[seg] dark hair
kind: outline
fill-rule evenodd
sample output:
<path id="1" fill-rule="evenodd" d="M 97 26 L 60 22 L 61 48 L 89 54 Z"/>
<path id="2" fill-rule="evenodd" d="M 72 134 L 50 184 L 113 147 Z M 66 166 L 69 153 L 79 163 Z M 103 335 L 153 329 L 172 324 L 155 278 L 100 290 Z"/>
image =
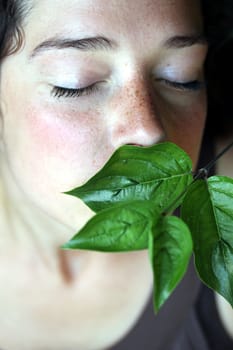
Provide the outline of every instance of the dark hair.
<path id="1" fill-rule="evenodd" d="M 22 46 L 23 42 L 23 37 L 24 37 L 22 25 L 29 9 L 30 0 L 0 0 L 0 60 L 6 56 L 14 53 Z"/>
<path id="2" fill-rule="evenodd" d="M 233 70 L 232 66 L 233 58 L 233 0 L 201 0 L 204 19 L 204 28 L 210 47 L 208 56 L 206 62 L 206 75 L 208 86 L 208 91 L 209 111 L 207 120 L 207 124 L 213 133 L 218 133 L 227 131 L 233 131 L 233 119 L 231 113 L 232 108 L 231 103 L 233 92 L 231 93 L 232 88 L 230 83 L 233 79 Z M 22 24 L 29 10 L 31 0 L 0 0 L 0 60 L 6 56 L 15 52 L 22 46 L 24 37 L 23 33 Z M 221 116 L 220 122 L 218 117 Z"/>
<path id="3" fill-rule="evenodd" d="M 233 135 L 233 114 L 232 110 L 233 88 L 232 88 L 233 74 L 233 0 L 202 0 L 204 17 L 205 30 L 210 45 L 209 52 L 206 62 L 206 74 L 208 97 L 208 113 L 206 129 L 211 137 L 221 136 L 219 137 Z"/>

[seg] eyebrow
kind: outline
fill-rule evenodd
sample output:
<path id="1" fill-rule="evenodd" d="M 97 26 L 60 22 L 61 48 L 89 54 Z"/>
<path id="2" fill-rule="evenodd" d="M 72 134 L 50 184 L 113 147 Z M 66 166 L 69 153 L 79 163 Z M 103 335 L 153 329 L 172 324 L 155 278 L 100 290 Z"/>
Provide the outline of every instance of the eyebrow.
<path id="1" fill-rule="evenodd" d="M 199 35 L 181 36 L 176 36 L 172 37 L 165 41 L 164 46 L 169 49 L 177 49 L 181 48 L 190 47 L 198 44 L 206 46 L 208 45 L 208 42 L 206 38 L 203 34 L 197 34 Z"/>
<path id="2" fill-rule="evenodd" d="M 114 41 L 102 36 L 95 37 L 90 37 L 78 39 L 74 39 L 54 37 L 47 40 L 41 43 L 34 48 L 29 58 L 31 59 L 33 58 L 42 52 L 47 51 L 51 49 L 55 49 L 60 50 L 65 49 L 72 48 L 83 51 L 88 51 L 105 50 L 114 49 L 118 46 L 115 41 Z M 192 35 L 190 36 L 175 36 L 168 39 L 161 45 L 169 49 L 178 49 L 192 46 L 198 44 L 207 45 L 207 39 L 202 35 Z"/>
<path id="3" fill-rule="evenodd" d="M 32 52 L 30 56 L 30 58 L 32 58 L 44 51 L 46 51 L 50 49 L 55 49 L 59 50 L 71 48 L 77 49 L 82 51 L 105 50 L 113 49 L 117 47 L 117 45 L 114 41 L 102 36 L 98 36 L 96 37 L 91 37 L 79 39 L 66 39 L 55 37 L 47 40 L 39 44 Z"/>

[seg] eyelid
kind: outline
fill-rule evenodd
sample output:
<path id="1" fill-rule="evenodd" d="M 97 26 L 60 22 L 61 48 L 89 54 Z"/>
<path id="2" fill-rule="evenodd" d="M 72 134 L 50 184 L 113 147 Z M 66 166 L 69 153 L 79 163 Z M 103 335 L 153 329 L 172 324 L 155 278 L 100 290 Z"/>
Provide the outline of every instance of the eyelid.
<path id="1" fill-rule="evenodd" d="M 156 81 L 163 83 L 169 87 L 170 85 L 170 87 L 180 91 L 190 91 L 190 92 L 194 91 L 199 91 L 204 88 L 206 87 L 205 81 L 199 80 L 193 80 L 185 82 L 182 82 L 165 79 L 156 79 Z"/>

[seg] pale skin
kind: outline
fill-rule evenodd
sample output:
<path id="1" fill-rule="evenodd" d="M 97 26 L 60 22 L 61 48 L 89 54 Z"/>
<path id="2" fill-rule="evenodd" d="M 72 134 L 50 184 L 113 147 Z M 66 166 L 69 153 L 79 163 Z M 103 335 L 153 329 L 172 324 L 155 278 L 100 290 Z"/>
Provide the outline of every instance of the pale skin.
<path id="1" fill-rule="evenodd" d="M 146 251 L 124 254 L 107 254 L 79 251 L 61 251 L 58 247 L 73 236 L 93 214 L 80 200 L 62 193 L 82 184 L 98 171 L 118 147 L 124 144 L 136 144 L 145 147 L 164 140 L 169 140 L 184 148 L 196 164 L 206 115 L 206 95 L 203 83 L 203 65 L 207 50 L 202 34 L 202 18 L 198 1 L 190 0 L 117 0 L 56 0 L 33 1 L 33 7 L 24 24 L 25 44 L 20 51 L 4 60 L 1 66 L 0 95 L 1 126 L 0 187 L 0 210 L 1 226 L 0 247 L 0 309 L 0 348 L 14 350 L 65 350 L 90 350 L 105 349 L 124 336 L 137 320 L 151 292 L 152 276 Z M 90 45 L 84 50 L 72 47 L 61 48 L 61 39 L 76 40 L 91 37 L 104 37 L 100 45 Z M 60 96 L 54 89 L 54 85 L 69 89 L 83 88 L 94 84 L 96 88 L 81 96 Z"/>

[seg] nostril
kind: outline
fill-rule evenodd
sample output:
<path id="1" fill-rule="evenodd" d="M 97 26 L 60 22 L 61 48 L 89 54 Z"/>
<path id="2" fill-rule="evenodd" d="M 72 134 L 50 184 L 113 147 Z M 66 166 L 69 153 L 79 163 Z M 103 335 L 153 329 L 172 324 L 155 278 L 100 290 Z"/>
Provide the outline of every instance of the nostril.
<path id="1" fill-rule="evenodd" d="M 128 119 L 127 117 L 124 121 L 114 123 L 111 128 L 111 140 L 114 147 L 119 147 L 123 145 L 129 145 L 142 147 L 146 147 L 151 146 L 155 144 L 164 140 L 166 135 L 162 126 L 158 120 L 153 116 L 148 117 L 146 121 L 145 118 L 136 118 L 132 116 Z"/>

